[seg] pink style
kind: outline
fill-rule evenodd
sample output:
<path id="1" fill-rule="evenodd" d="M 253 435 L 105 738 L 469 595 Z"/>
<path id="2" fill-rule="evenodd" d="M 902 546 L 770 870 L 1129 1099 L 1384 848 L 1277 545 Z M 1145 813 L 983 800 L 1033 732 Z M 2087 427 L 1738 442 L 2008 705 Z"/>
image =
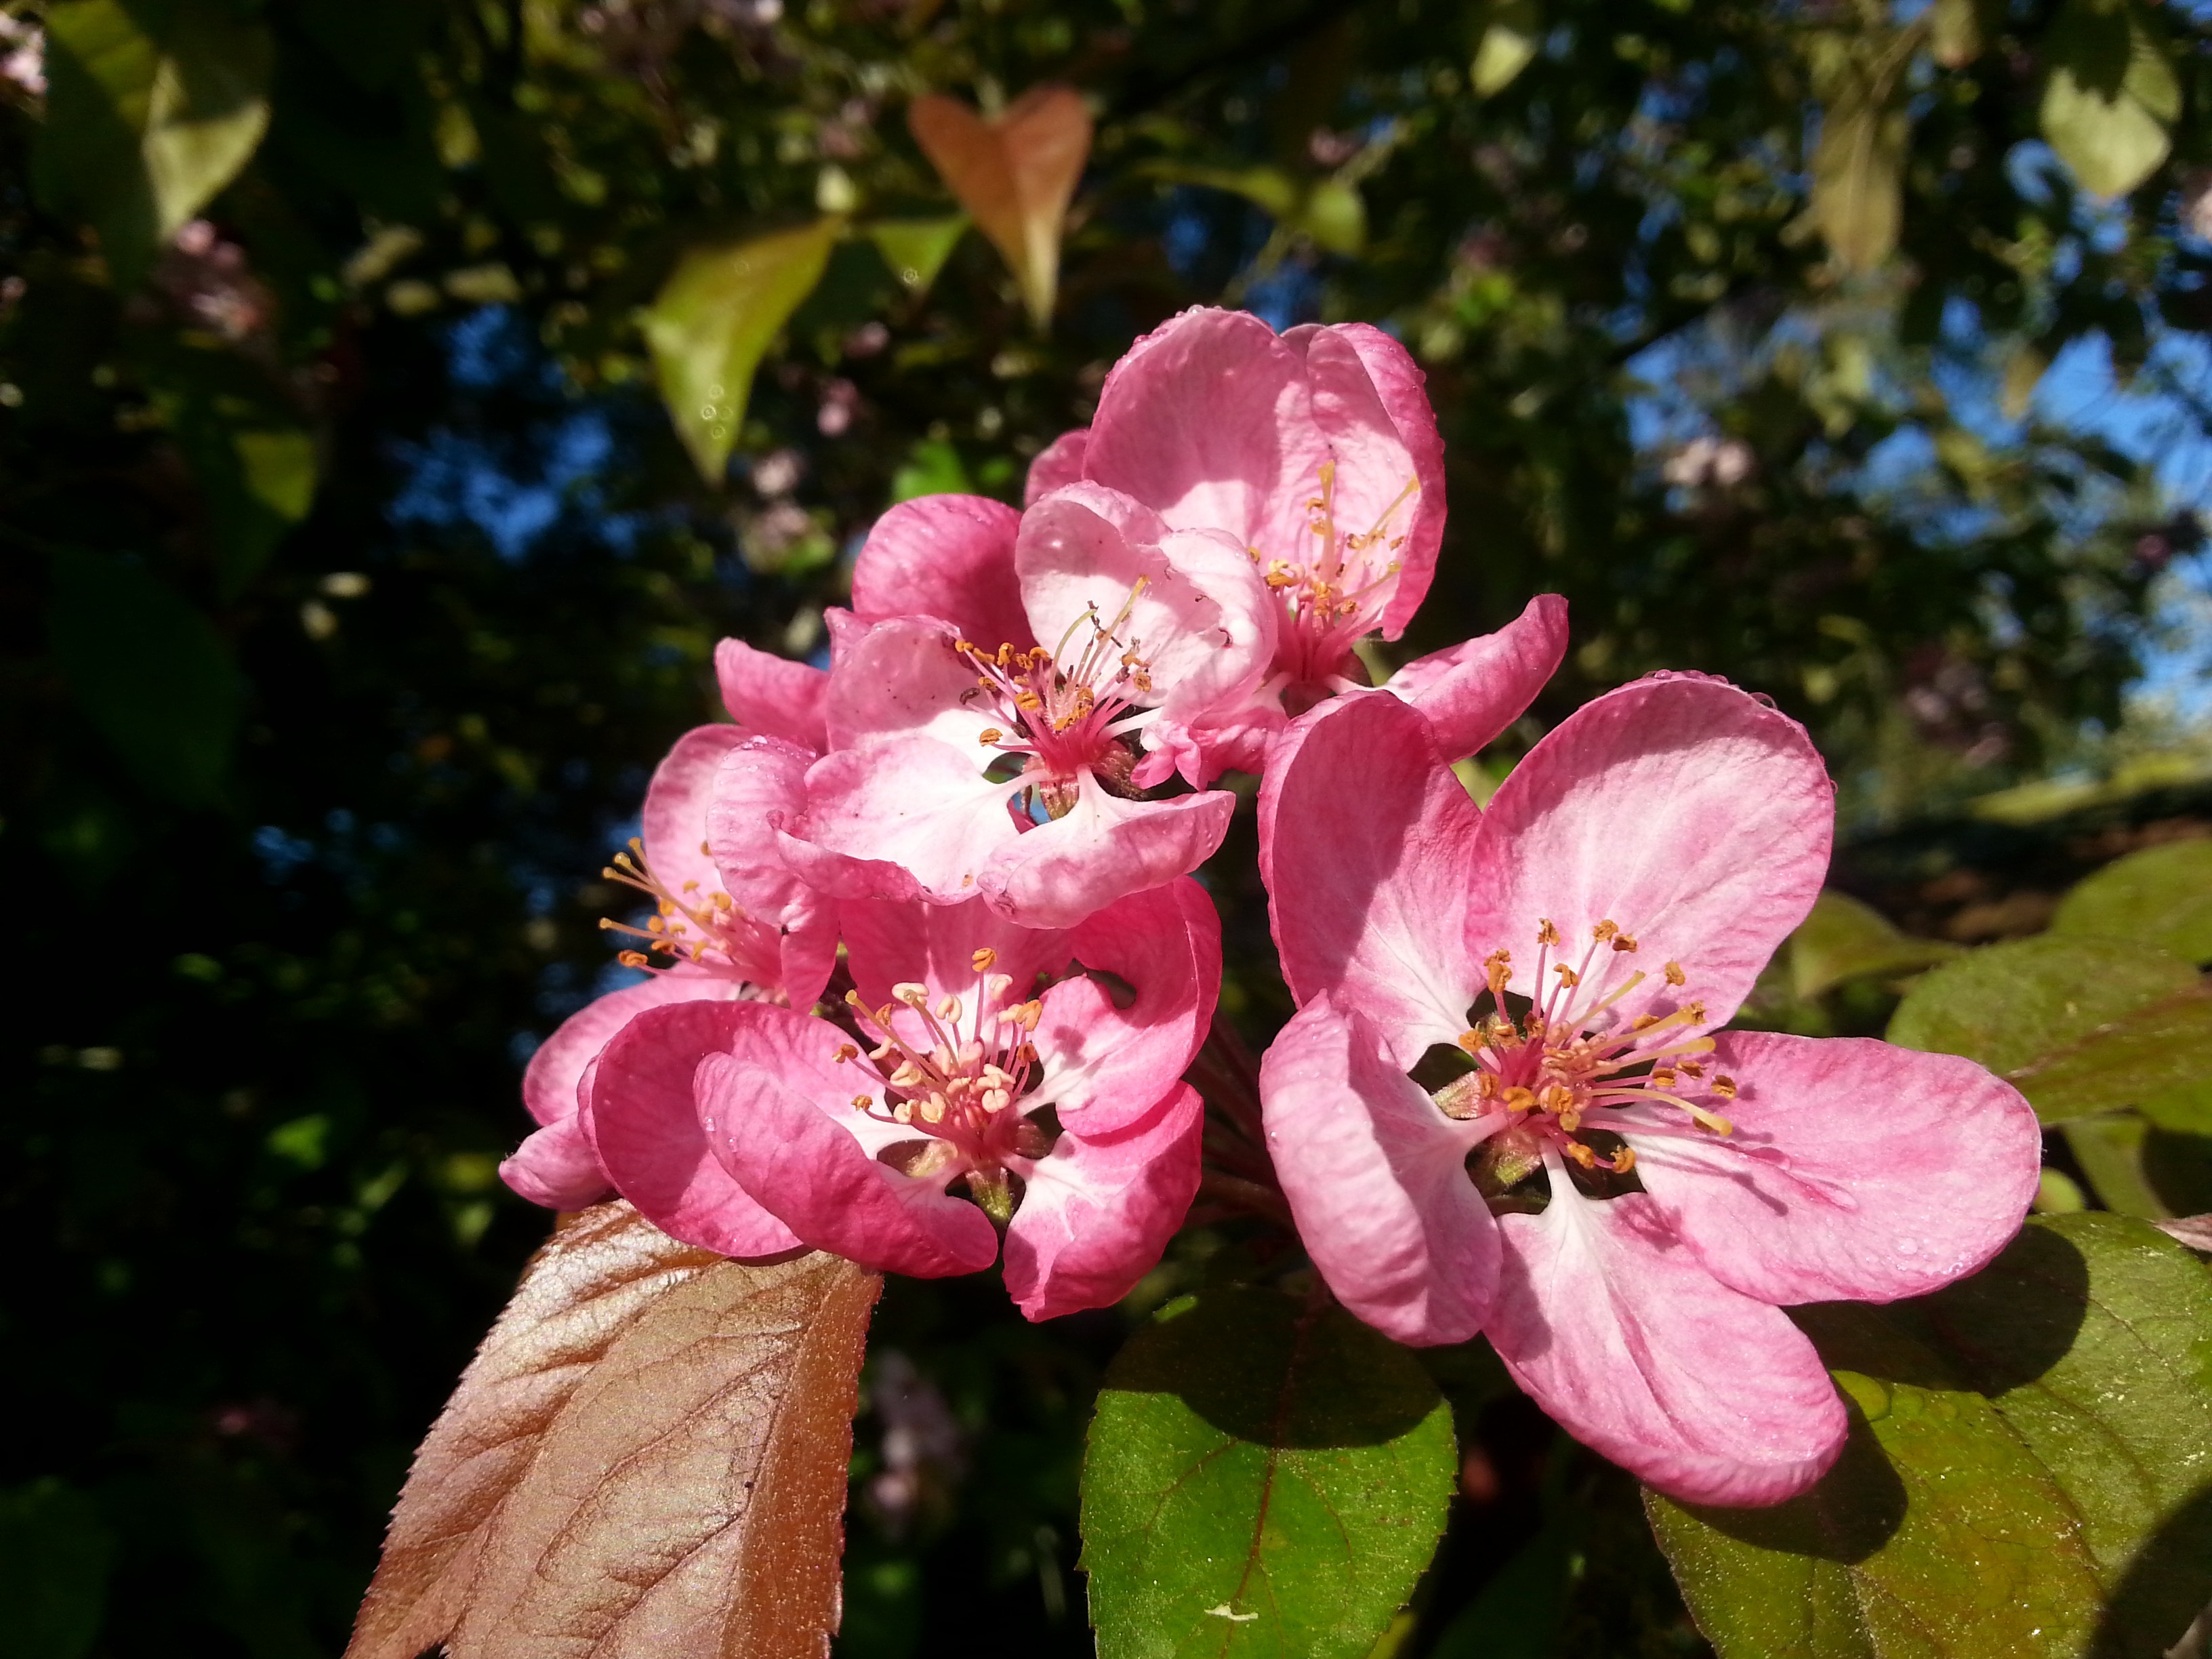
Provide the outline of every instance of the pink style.
<path id="1" fill-rule="evenodd" d="M 1235 804 L 1225 792 L 1146 798 L 1179 768 L 1194 782 L 1200 769 L 1189 733 L 1214 708 L 1242 702 L 1259 684 L 1274 647 L 1277 608 L 1241 546 L 1218 532 L 1172 530 L 1148 509 L 1097 485 L 1074 484 L 1020 514 L 983 498 L 939 495 L 894 507 L 872 532 L 854 574 L 855 616 L 840 621 L 823 705 L 827 750 L 804 775 L 804 809 L 769 821 L 786 864 L 817 888 L 842 898 L 957 903 L 975 898 L 1024 926 L 1066 927 L 1122 896 L 1159 887 L 1190 872 L 1220 844 Z M 726 788 L 747 793 L 743 757 L 733 758 Z"/>
<path id="2" fill-rule="evenodd" d="M 880 1270 L 934 1277 L 981 1271 L 1004 1253 L 1007 1289 L 1032 1320 L 1113 1304 L 1154 1266 L 1198 1190 L 1202 1103 L 1180 1075 L 1205 1038 L 1220 979 L 1218 924 L 1204 891 L 1187 878 L 1118 902 L 1067 932 L 1023 929 L 976 902 L 951 907 L 863 902 L 841 907 L 854 988 L 836 1020 L 762 1001 L 687 1003 L 655 1009 L 631 1021 L 605 1048 L 586 1084 L 581 1124 L 615 1188 L 670 1236 L 730 1256 L 757 1259 L 811 1246 Z"/>
<path id="3" fill-rule="evenodd" d="M 1401 701 L 1370 692 L 1341 696 L 1297 721 L 1278 749 L 1261 799 L 1261 859 L 1283 968 L 1300 1009 L 1264 1058 L 1261 1085 L 1268 1144 L 1304 1240 L 1342 1303 L 1400 1341 L 1435 1346 L 1486 1334 L 1521 1385 L 1576 1436 L 1671 1496 L 1722 1505 L 1771 1504 L 1812 1486 L 1841 1450 L 1846 1414 L 1814 1349 L 1782 1309 L 1829 1299 L 1884 1302 L 1924 1293 L 1976 1271 L 2017 1231 L 2037 1185 L 2040 1146 L 2035 1115 L 2015 1091 L 1972 1062 L 1882 1043 L 1721 1030 L 1819 892 L 1832 848 L 1833 789 L 1802 726 L 1723 681 L 1662 674 L 1596 698 L 1540 741 L 1480 813 L 1446 768 L 1428 721 Z"/>
<path id="4" fill-rule="evenodd" d="M 808 1006 L 819 995 L 836 963 L 837 944 L 834 906 L 775 863 L 754 858 L 719 864 L 708 849 L 710 792 L 718 770 L 732 754 L 767 741 L 737 726 L 714 725 L 685 732 L 656 770 L 647 792 L 640 836 L 605 873 L 653 902 L 653 913 L 643 928 L 601 924 L 635 937 L 623 962 L 651 974 L 646 981 L 601 996 L 562 1024 L 533 1055 L 524 1078 L 525 1105 L 540 1126 L 500 1167 L 503 1180 L 525 1199 L 556 1209 L 577 1208 L 605 1196 L 611 1185 L 577 1119 L 580 1095 L 601 1051 L 638 1013 L 670 1004 L 768 997 Z M 740 718 L 762 712 L 742 691 L 731 708 Z M 772 676 L 790 665 L 752 652 Z M 722 656 L 748 649 L 725 641 Z M 797 805 L 793 792 L 781 804 Z"/>

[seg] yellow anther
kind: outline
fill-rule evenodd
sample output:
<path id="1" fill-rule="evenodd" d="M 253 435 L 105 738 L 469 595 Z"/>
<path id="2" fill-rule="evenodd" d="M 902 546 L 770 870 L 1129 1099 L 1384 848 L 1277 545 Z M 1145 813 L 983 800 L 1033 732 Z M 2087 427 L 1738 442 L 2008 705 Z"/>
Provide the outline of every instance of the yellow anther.
<path id="1" fill-rule="evenodd" d="M 1626 1174 L 1633 1169 L 1637 1161 L 1633 1147 L 1624 1145 L 1616 1152 L 1612 1162 L 1613 1170 L 1618 1174 Z"/>
<path id="2" fill-rule="evenodd" d="M 1564 1148 L 1565 1154 L 1583 1170 L 1594 1169 L 1597 1160 L 1595 1152 L 1587 1146 L 1578 1141 L 1571 1141 Z"/>
<path id="3" fill-rule="evenodd" d="M 1673 1069 L 1662 1067 L 1655 1069 L 1650 1075 L 1649 1081 L 1653 1087 L 1664 1090 L 1672 1090 L 1677 1082 L 1676 1072 Z"/>
<path id="4" fill-rule="evenodd" d="M 849 1063 L 857 1058 L 860 1051 L 854 1044 L 841 1044 L 835 1053 L 834 1059 L 835 1063 L 841 1064 Z"/>
<path id="5" fill-rule="evenodd" d="M 1580 976 L 1565 963 L 1554 964 L 1554 972 L 1559 975 L 1564 986 L 1572 989 L 1580 984 Z"/>
<path id="6" fill-rule="evenodd" d="M 1664 976 L 1669 986 L 1680 987 L 1686 983 L 1686 976 L 1679 963 L 1670 961 L 1664 967 Z"/>
<path id="7" fill-rule="evenodd" d="M 995 964 L 997 958 L 995 951 L 989 947 L 981 947 L 972 952 L 971 965 L 973 971 L 981 974 L 987 971 Z"/>
<path id="8" fill-rule="evenodd" d="M 1504 1103 L 1510 1112 L 1525 1112 L 1534 1109 L 1537 1103 L 1534 1093 L 1523 1085 L 1511 1085 L 1505 1090 L 1503 1097 Z"/>
<path id="9" fill-rule="evenodd" d="M 933 1124 L 942 1121 L 948 1109 L 948 1103 L 942 1093 L 933 1093 L 921 1103 L 920 1111 L 924 1121 Z"/>
<path id="10" fill-rule="evenodd" d="M 989 727 L 978 733 L 978 744 L 984 746 L 996 745 L 1004 740 L 1006 734 L 1000 728 Z"/>
<path id="11" fill-rule="evenodd" d="M 1470 1054 L 1478 1054 L 1485 1045 L 1484 1036 L 1480 1030 L 1469 1030 L 1462 1033 L 1456 1040 L 1459 1046 Z"/>
<path id="12" fill-rule="evenodd" d="M 866 1111 L 873 1106 L 874 1101 L 872 1096 L 864 1093 L 853 1097 L 851 1103 L 855 1109 Z"/>
<path id="13" fill-rule="evenodd" d="M 1613 940 L 1612 948 L 1615 952 L 1625 953 L 1633 953 L 1638 950 L 1638 944 L 1634 937 L 1624 933 Z"/>
<path id="14" fill-rule="evenodd" d="M 1738 1091 L 1736 1083 L 1733 1079 L 1724 1074 L 1717 1074 L 1711 1086 L 1712 1093 L 1725 1100 L 1731 1100 L 1736 1097 Z"/>
<path id="15" fill-rule="evenodd" d="M 1540 918 L 1537 936 L 1538 943 L 1542 945 L 1558 945 L 1560 941 L 1560 934 L 1552 920 Z"/>
<path id="16" fill-rule="evenodd" d="M 919 982 L 896 982 L 892 988 L 892 994 L 895 1000 L 918 1010 L 925 1008 L 927 1002 L 927 988 Z"/>
<path id="17" fill-rule="evenodd" d="M 1593 941 L 1602 943 L 1613 939 L 1620 934 L 1620 931 L 1618 924 L 1611 920 L 1602 920 L 1592 928 Z"/>

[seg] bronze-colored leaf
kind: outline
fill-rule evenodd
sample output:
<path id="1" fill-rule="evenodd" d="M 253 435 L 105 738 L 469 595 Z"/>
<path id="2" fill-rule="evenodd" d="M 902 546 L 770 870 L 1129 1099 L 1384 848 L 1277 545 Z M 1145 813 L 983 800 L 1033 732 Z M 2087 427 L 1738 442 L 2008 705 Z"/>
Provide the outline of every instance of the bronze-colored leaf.
<path id="1" fill-rule="evenodd" d="M 1048 325 L 1056 292 L 1060 234 L 1067 207 L 1087 158 L 1093 128 L 1081 95 L 1066 86 L 1042 85 L 1031 88 L 994 118 L 987 120 L 955 99 L 934 94 L 915 99 L 908 119 L 915 139 L 960 204 L 1012 268 L 1031 318 L 1041 330 Z"/>
<path id="2" fill-rule="evenodd" d="M 416 1455 L 346 1659 L 411 1659 L 441 1643 L 457 1659 L 823 1659 L 837 1622 L 843 1510 L 858 1374 L 879 1276 L 821 1253 L 763 1267 L 737 1263 L 672 1240 L 619 1201 L 568 1218 L 540 1251 Z"/>

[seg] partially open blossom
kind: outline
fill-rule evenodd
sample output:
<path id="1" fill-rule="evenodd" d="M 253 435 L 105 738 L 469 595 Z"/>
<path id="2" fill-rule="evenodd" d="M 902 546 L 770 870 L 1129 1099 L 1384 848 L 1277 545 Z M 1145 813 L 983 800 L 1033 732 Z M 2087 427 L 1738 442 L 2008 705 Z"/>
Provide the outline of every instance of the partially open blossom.
<path id="1" fill-rule="evenodd" d="M 975 896 L 1029 926 L 1066 927 L 1123 894 L 1155 888 L 1192 870 L 1220 843 L 1234 805 L 1223 792 L 1147 799 L 1178 769 L 1194 781 L 1210 770 L 1193 734 L 1211 708 L 1249 697 L 1272 653 L 1276 612 L 1249 560 L 1233 541 L 1213 532 L 1171 531 L 1150 510 L 1098 486 L 1077 484 L 1045 498 L 1020 517 L 968 497 L 939 497 L 896 508 L 878 526 L 855 575 L 856 618 L 832 668 L 825 714 L 830 750 L 806 773 L 804 810 L 772 825 L 791 867 L 836 896 L 957 903 Z M 935 605 L 861 627 L 869 613 L 897 603 Z"/>
<path id="2" fill-rule="evenodd" d="M 1352 655 L 1354 642 L 1371 632 L 1398 638 L 1430 586 L 1444 520 L 1443 450 L 1419 369 L 1395 338 L 1365 324 L 1300 326 L 1279 336 L 1250 313 L 1196 307 L 1139 340 L 1108 375 L 1091 428 L 1059 439 L 1032 464 L 1032 498 L 1079 477 L 1111 487 L 1155 509 L 1175 529 L 1224 531 L 1245 548 L 1277 599 L 1283 617 L 1268 674 L 1241 721 L 1224 711 L 1217 717 L 1224 734 L 1250 729 L 1237 763 L 1255 769 L 1267 732 L 1328 692 L 1364 679 Z"/>
<path id="3" fill-rule="evenodd" d="M 642 927 L 609 920 L 601 924 L 633 939 L 623 961 L 649 974 L 645 981 L 599 997 L 561 1024 L 534 1054 L 523 1079 L 525 1104 L 541 1127 L 501 1166 L 501 1175 L 520 1195 L 552 1208 L 574 1208 L 603 1196 L 610 1185 L 576 1119 L 582 1084 L 605 1045 L 638 1013 L 672 1003 L 769 996 L 810 1005 L 820 993 L 835 963 L 836 940 L 832 908 L 770 858 L 720 868 L 708 850 L 709 789 L 725 757 L 757 739 L 734 726 L 710 726 L 687 732 L 658 768 L 648 787 L 639 837 L 605 872 L 611 880 L 652 902 Z"/>
<path id="4" fill-rule="evenodd" d="M 1833 791 L 1801 726 L 1723 682 L 1662 675 L 1596 698 L 1537 744 L 1479 814 L 1445 768 L 1426 720 L 1404 702 L 1372 691 L 1346 696 L 1304 716 L 1279 747 L 1261 797 L 1262 861 L 1285 975 L 1302 1007 L 1265 1057 L 1261 1087 L 1269 1146 L 1308 1249 L 1340 1300 L 1377 1328 L 1414 1345 L 1459 1342 L 1484 1329 L 1517 1381 L 1573 1433 L 1662 1490 L 1692 1501 L 1737 1504 L 1778 1502 L 1815 1481 L 1842 1447 L 1846 1415 L 1812 1345 L 1780 1310 L 1798 1303 L 1917 1296 L 1978 1269 L 2016 1231 L 2037 1184 L 2040 1142 L 2034 1115 L 2014 1090 L 1969 1061 L 1868 1042 L 1721 1031 L 1771 954 L 1809 909 L 1826 872 Z"/>
<path id="5" fill-rule="evenodd" d="M 1118 1300 L 1155 1262 L 1196 1193 L 1201 1103 L 1180 1075 L 1203 1039 L 1219 983 L 1218 926 L 1205 893 L 1188 879 L 1123 900 L 1066 932 L 1024 929 L 981 905 L 850 904 L 842 909 L 854 988 L 831 1019 L 763 1002 L 684 1005 L 648 1012 L 611 1042 L 591 1080 L 583 1121 L 616 1187 L 671 1236 L 732 1255 L 766 1255 L 805 1243 L 881 1269 L 930 1276 L 977 1272 L 998 1256 L 1004 1228 L 1006 1283 L 1025 1314 L 1038 1319 Z"/>

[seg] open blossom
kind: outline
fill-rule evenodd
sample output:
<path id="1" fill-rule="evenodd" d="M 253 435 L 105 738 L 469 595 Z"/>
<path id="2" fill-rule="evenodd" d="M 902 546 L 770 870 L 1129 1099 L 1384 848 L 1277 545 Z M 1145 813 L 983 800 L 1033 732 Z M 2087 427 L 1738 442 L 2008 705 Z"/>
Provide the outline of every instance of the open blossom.
<path id="1" fill-rule="evenodd" d="M 624 964 L 649 971 L 646 981 L 600 996 L 563 1023 L 535 1053 L 523 1079 L 525 1105 L 541 1127 L 500 1168 L 507 1184 L 526 1199 L 555 1208 L 575 1208 L 605 1196 L 610 1184 L 577 1120 L 580 1087 L 607 1042 L 641 1012 L 672 1003 L 780 995 L 805 1006 L 818 996 L 834 966 L 837 943 L 832 907 L 772 860 L 736 860 L 720 866 L 708 850 L 709 788 L 727 755 L 763 740 L 732 725 L 697 727 L 678 739 L 648 784 L 639 838 L 605 872 L 610 879 L 651 901 L 652 911 L 642 927 L 607 921 L 601 925 L 633 937 Z"/>
<path id="2" fill-rule="evenodd" d="M 2016 1231 L 2037 1184 L 2037 1120 L 2016 1091 L 1970 1061 L 1870 1042 L 1720 1030 L 1820 890 L 1832 837 L 1832 789 L 1801 726 L 1730 685 L 1694 676 L 1654 678 L 1597 698 L 1539 743 L 1479 814 L 1443 765 L 1424 718 L 1389 696 L 1358 692 L 1311 712 L 1284 739 L 1261 796 L 1262 861 L 1285 976 L 1302 1007 L 1265 1057 L 1261 1088 L 1269 1146 L 1304 1238 L 1328 1284 L 1352 1310 L 1404 1342 L 1455 1343 L 1483 1329 L 1518 1382 L 1573 1433 L 1661 1489 L 1693 1502 L 1776 1503 L 1817 1480 L 1843 1445 L 1846 1415 L 1812 1345 L 1780 1310 L 1797 1303 L 1915 1297 L 1977 1270 Z"/>
<path id="3" fill-rule="evenodd" d="M 1268 676 L 1241 715 L 1217 714 L 1222 740 L 1253 770 L 1266 733 L 1327 693 L 1363 681 L 1352 647 L 1369 633 L 1399 638 L 1428 591 L 1444 523 L 1443 450 L 1419 369 L 1399 343 L 1370 325 L 1304 325 L 1279 336 L 1247 313 L 1196 307 L 1139 340 L 1108 375 L 1092 426 L 1062 437 L 1032 464 L 1030 499 L 1080 477 L 1109 486 L 1153 508 L 1175 529 L 1225 531 L 1249 551 L 1283 614 Z"/>
<path id="4" fill-rule="evenodd" d="M 933 497 L 892 509 L 874 530 L 855 574 L 856 617 L 841 624 L 823 711 L 829 750 L 805 772 L 804 810 L 771 821 L 787 863 L 818 888 L 838 896 L 957 903 L 975 897 L 1027 926 L 1067 927 L 1123 894 L 1156 888 L 1192 870 L 1220 844 L 1234 806 L 1225 792 L 1146 799 L 1179 768 L 1194 778 L 1200 764 L 1188 734 L 1211 708 L 1249 696 L 1273 649 L 1274 607 L 1241 547 L 1218 532 L 1173 531 L 1148 509 L 1100 487 L 1080 483 L 1046 497 L 1021 515 L 971 497 Z"/>
<path id="5" fill-rule="evenodd" d="M 1031 1319 L 1111 1304 L 1152 1268 L 1198 1187 L 1201 1103 L 1180 1075 L 1204 1038 L 1219 983 L 1218 926 L 1205 893 L 1188 879 L 1121 901 L 1067 932 L 1020 928 L 975 902 L 953 907 L 862 902 L 841 907 L 854 988 L 832 1019 L 764 1002 L 678 1004 L 643 1014 L 608 1045 L 587 1085 L 582 1122 L 617 1189 L 672 1237 L 735 1256 L 757 1257 L 811 1245 L 876 1268 L 927 1276 L 975 1273 L 1004 1253 L 1008 1290 Z"/>

